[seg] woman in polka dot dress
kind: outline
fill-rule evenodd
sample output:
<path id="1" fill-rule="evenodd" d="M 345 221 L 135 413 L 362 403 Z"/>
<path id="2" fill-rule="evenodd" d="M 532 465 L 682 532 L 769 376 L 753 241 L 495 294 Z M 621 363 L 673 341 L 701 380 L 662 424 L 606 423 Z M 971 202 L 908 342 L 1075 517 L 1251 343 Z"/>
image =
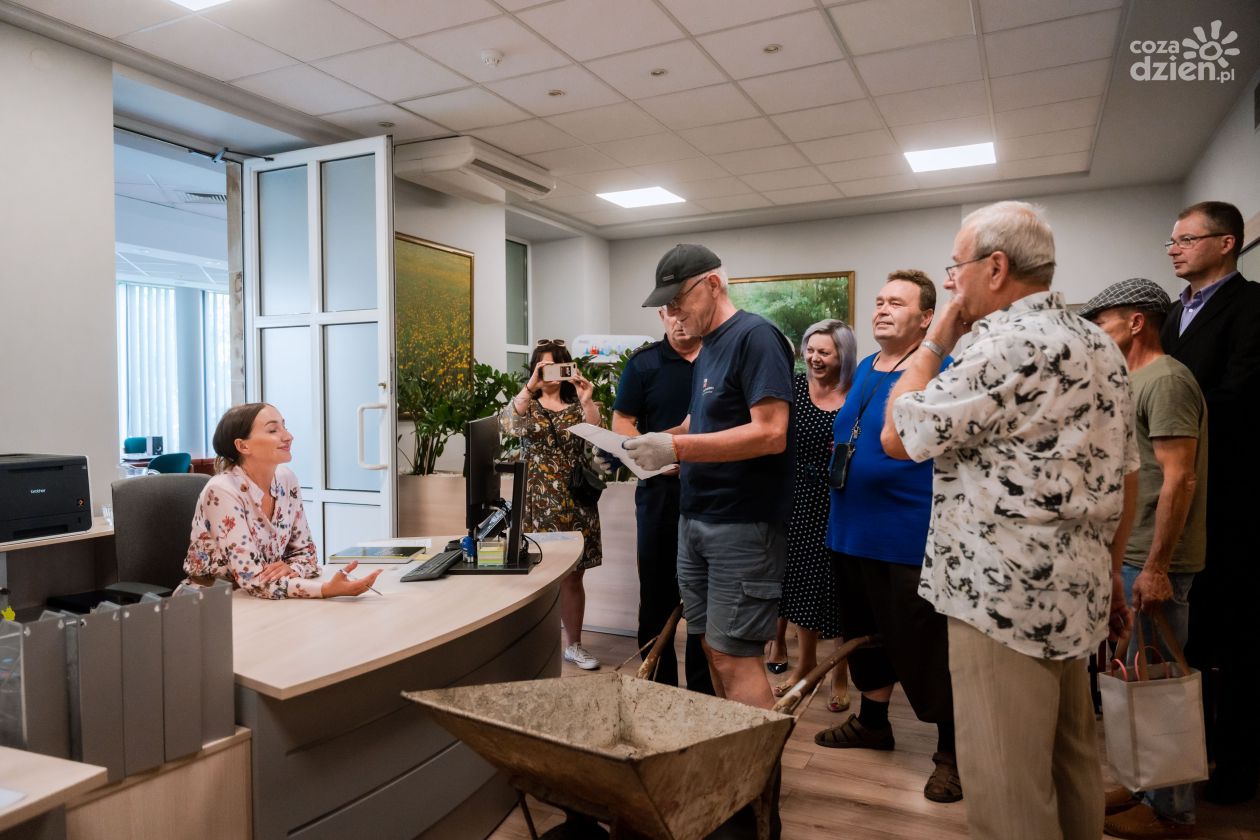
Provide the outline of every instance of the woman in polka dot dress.
<path id="1" fill-rule="evenodd" d="M 851 329 L 842 321 L 830 319 L 813 324 L 804 334 L 800 345 L 807 372 L 795 376 L 795 407 L 791 436 L 795 454 L 794 503 L 787 533 L 787 556 L 777 635 L 767 659 L 769 668 L 787 662 L 786 631 L 788 621 L 797 626 L 799 660 L 787 679 L 773 690 L 779 697 L 817 665 L 817 640 L 837 638 L 841 632 L 837 595 L 825 539 L 829 506 L 828 470 L 833 438 L 832 426 L 851 383 L 856 361 L 856 343 Z M 827 708 L 839 712 L 848 707 L 847 667 L 843 662 L 833 670 L 832 696 Z"/>

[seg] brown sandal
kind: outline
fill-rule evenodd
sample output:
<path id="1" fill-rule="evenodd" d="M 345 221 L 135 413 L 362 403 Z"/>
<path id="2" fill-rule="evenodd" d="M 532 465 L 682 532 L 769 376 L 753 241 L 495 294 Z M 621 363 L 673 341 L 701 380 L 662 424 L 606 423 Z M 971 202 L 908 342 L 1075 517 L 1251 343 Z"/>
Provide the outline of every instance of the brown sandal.
<path id="1" fill-rule="evenodd" d="M 925 784 L 924 793 L 925 798 L 934 802 L 947 803 L 960 801 L 963 797 L 963 792 L 960 777 L 958 771 L 955 753 L 935 752 L 932 757 L 936 767 Z"/>
<path id="2" fill-rule="evenodd" d="M 861 748 L 879 750 L 894 750 L 895 740 L 890 727 L 877 730 L 870 729 L 860 723 L 856 714 L 851 714 L 843 723 L 815 734 L 814 741 L 820 746 L 831 748 Z"/>

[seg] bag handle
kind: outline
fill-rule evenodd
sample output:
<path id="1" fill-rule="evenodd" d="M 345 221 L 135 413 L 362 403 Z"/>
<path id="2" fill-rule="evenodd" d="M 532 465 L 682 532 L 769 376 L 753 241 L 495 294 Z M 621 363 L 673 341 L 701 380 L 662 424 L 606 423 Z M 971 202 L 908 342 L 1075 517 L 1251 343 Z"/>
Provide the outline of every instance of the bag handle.
<path id="1" fill-rule="evenodd" d="M 1161 605 L 1148 615 L 1155 628 L 1157 640 L 1162 641 L 1164 648 L 1172 654 L 1174 660 L 1181 669 L 1182 676 L 1189 675 L 1190 669 L 1183 650 L 1171 628 Z M 1139 681 L 1150 680 L 1149 670 L 1145 652 L 1148 648 L 1154 650 L 1162 663 L 1164 658 L 1155 645 L 1146 645 L 1144 641 L 1141 620 L 1134 620 L 1135 632 L 1137 637 L 1138 651 L 1135 657 L 1135 671 Z"/>

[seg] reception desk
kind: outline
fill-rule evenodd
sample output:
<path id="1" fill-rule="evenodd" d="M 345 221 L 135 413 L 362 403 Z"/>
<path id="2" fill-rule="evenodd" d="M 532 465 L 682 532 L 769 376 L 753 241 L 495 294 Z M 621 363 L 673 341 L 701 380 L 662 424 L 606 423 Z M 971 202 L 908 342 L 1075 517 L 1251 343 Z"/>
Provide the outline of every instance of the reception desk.
<path id="1" fill-rule="evenodd" d="M 266 601 L 234 593 L 233 622 L 237 721 L 253 732 L 252 785 L 254 838 L 343 838 L 486 837 L 515 803 L 515 794 L 493 769 L 400 696 L 401 691 L 558 676 L 560 672 L 559 583 L 578 560 L 582 543 L 579 534 L 546 535 L 542 562 L 526 575 L 465 575 L 407 584 L 398 579 L 408 566 L 388 565 L 374 586 L 381 591 L 352 599 Z"/>

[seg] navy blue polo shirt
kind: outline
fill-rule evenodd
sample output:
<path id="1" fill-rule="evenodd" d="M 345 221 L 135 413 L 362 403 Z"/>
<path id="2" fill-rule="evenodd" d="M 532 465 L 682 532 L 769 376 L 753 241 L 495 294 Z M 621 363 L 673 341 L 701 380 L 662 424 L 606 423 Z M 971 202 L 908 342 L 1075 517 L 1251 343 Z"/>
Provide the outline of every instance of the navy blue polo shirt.
<path id="1" fill-rule="evenodd" d="M 689 432 L 693 434 L 722 431 L 751 422 L 750 407 L 765 398 L 781 399 L 791 407 L 793 400 L 793 348 L 776 326 L 759 315 L 741 310 L 704 338 L 703 348 L 694 363 Z M 792 507 L 792 453 L 789 445 L 782 453 L 726 463 L 683 463 L 681 471 L 681 512 L 685 517 L 708 522 L 758 522 L 787 523 Z"/>
<path id="2" fill-rule="evenodd" d="M 618 385 L 613 410 L 636 418 L 638 430 L 641 434 L 662 431 L 678 426 L 686 416 L 691 398 L 693 363 L 682 357 L 664 339 L 644 347 L 633 354 L 627 361 Z"/>

